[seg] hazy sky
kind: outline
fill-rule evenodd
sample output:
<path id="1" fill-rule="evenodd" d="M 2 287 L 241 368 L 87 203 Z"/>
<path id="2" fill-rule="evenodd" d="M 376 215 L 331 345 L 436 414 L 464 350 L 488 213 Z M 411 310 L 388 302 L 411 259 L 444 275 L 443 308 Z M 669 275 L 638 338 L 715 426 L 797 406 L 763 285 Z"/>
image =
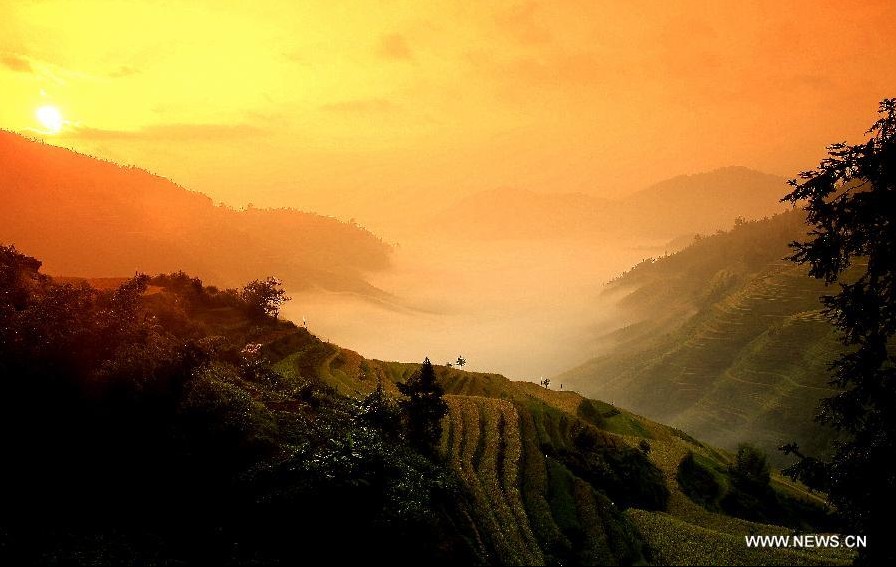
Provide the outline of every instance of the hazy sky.
<path id="1" fill-rule="evenodd" d="M 52 142 L 118 161 L 140 165 L 233 205 L 289 205 L 348 215 L 395 196 L 419 192 L 437 203 L 474 190 L 511 186 L 550 191 L 592 191 L 615 195 L 673 175 L 739 164 L 787 176 L 816 162 L 824 145 L 849 137 L 856 140 L 873 120 L 878 99 L 896 94 L 896 1 L 684 2 L 419 2 L 295 2 L 29 2 L 0 0 L 0 127 L 25 132 L 41 129 L 35 110 L 49 104 L 60 110 L 66 125 Z"/>

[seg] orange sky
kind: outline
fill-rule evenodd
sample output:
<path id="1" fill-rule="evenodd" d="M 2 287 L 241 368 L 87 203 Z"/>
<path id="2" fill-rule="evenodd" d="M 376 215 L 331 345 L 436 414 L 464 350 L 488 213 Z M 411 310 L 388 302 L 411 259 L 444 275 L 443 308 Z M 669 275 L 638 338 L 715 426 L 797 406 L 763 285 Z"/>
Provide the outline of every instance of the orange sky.
<path id="1" fill-rule="evenodd" d="M 425 195 L 407 202 L 437 204 L 475 190 L 514 186 L 546 191 L 593 191 L 615 196 L 669 176 L 737 164 L 787 176 L 816 163 L 824 144 L 849 137 L 856 140 L 873 120 L 878 99 L 896 95 L 896 2 L 710 2 L 333 2 L 24 2 L 0 0 L 0 127 L 28 133 L 40 128 L 34 110 L 49 103 L 58 107 L 68 122 L 52 142 L 121 162 L 137 164 L 231 204 L 287 205 L 364 219 L 380 202 L 392 206 L 400 196 Z"/>

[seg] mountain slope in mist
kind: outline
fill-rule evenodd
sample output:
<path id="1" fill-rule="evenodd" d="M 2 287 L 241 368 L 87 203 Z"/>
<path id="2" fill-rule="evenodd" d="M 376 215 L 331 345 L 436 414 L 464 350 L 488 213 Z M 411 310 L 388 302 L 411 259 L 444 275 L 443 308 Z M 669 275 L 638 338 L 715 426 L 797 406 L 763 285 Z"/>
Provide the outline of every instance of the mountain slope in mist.
<path id="1" fill-rule="evenodd" d="M 647 237 L 671 239 L 685 234 L 708 233 L 731 227 L 736 217 L 756 219 L 782 212 L 785 207 L 778 201 L 784 192 L 784 179 L 743 167 L 728 167 L 709 172 L 675 177 L 618 200 L 605 199 L 586 193 L 539 193 L 521 189 L 505 188 L 481 192 L 467 197 L 439 213 L 428 222 L 453 236 L 490 239 L 505 238 L 541 239 L 550 238 L 579 238 L 603 235 L 631 238 Z"/>
<path id="2" fill-rule="evenodd" d="M 782 259 L 788 254 L 787 242 L 805 236 L 804 214 L 793 211 L 766 220 L 741 224 L 731 231 L 702 239 L 675 255 L 640 264 L 610 285 L 606 293 L 616 296 L 628 324 L 608 338 L 614 344 L 609 352 L 559 376 L 556 380 L 588 394 L 607 399 L 729 449 L 748 439 L 771 452 L 773 458 L 781 459 L 775 448 L 793 439 L 811 454 L 825 452 L 832 433 L 813 421 L 820 399 L 832 395 L 827 367 L 841 348 L 832 329 L 822 316 L 819 297 L 825 292 L 823 286 L 806 275 L 806 270 Z"/>
<path id="3" fill-rule="evenodd" d="M 0 196 L 4 205 L 0 210 L 0 241 L 13 243 L 43 258 L 47 272 L 75 276 L 118 276 L 132 274 L 136 270 L 153 273 L 182 269 L 203 273 L 215 284 L 232 286 L 271 272 L 281 277 L 290 289 L 312 286 L 366 293 L 376 291 L 364 282 L 364 272 L 388 267 L 390 247 L 366 230 L 326 217 L 287 209 L 239 211 L 213 204 L 207 196 L 186 190 L 168 180 L 133 167 L 124 167 L 0 131 Z"/>
<path id="4" fill-rule="evenodd" d="M 625 213 L 633 223 L 643 219 L 641 230 L 648 234 L 659 236 L 671 236 L 686 233 L 710 233 L 731 227 L 735 218 L 758 219 L 785 211 L 788 206 L 780 203 L 781 196 L 786 192 L 785 179 L 744 167 L 733 166 L 698 174 L 677 176 L 661 182 L 627 197 L 623 201 Z"/>

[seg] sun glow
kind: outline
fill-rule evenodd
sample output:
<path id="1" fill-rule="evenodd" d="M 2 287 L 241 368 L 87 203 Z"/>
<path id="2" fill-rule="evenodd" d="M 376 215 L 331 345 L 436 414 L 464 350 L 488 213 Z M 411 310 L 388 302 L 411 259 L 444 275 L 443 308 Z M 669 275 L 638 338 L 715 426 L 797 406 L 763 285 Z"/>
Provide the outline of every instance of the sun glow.
<path id="1" fill-rule="evenodd" d="M 64 120 L 61 112 L 56 106 L 46 105 L 38 108 L 35 113 L 37 120 L 45 129 L 48 134 L 56 134 L 60 132 L 64 125 Z"/>

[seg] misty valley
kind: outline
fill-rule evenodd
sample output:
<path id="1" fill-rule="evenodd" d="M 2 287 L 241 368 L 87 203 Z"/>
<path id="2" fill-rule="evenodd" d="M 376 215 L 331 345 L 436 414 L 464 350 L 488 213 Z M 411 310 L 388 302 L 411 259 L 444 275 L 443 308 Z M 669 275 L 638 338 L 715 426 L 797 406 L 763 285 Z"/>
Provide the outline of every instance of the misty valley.
<path id="1" fill-rule="evenodd" d="M 11 451 L 28 464 L 5 471 L 3 485 L 24 487 L 3 500 L 20 521 L 3 527 L 7 550 L 43 560 L 78 554 L 92 561 L 290 561 L 298 558 L 285 532 L 299 531 L 321 546 L 346 529 L 362 531 L 361 546 L 331 553 L 350 561 L 385 551 L 397 562 L 428 560 L 473 563 L 762 562 L 771 557 L 794 564 L 850 562 L 854 550 L 757 549 L 744 556 L 736 541 L 757 531 L 841 530 L 845 521 L 823 496 L 816 458 L 830 458 L 838 437 L 811 418 L 824 398 L 837 394 L 825 371 L 843 350 L 820 299 L 826 288 L 786 257 L 792 243 L 808 236 L 806 212 L 783 208 L 775 193 L 782 180 L 738 167 L 676 178 L 644 191 L 665 207 L 636 207 L 641 224 L 621 223 L 627 203 L 589 203 L 587 197 L 501 192 L 506 208 L 494 206 L 492 194 L 464 201 L 464 230 L 405 225 L 395 245 L 358 225 L 291 210 L 229 209 L 152 175 L 4 133 L 0 137 L 0 183 L 6 190 L 1 239 L 36 249 L 39 260 L 10 245 L 2 247 L 2 368 L 20 405 L 4 415 L 6 429 L 15 428 L 41 399 L 38 426 L 15 438 Z M 746 215 L 682 225 L 683 217 L 663 214 L 709 194 L 719 210 L 742 207 Z M 263 267 L 284 274 L 233 287 L 246 269 Z M 76 467 L 59 482 L 46 477 L 60 458 Z M 591 220 L 566 233 L 559 227 L 574 214 Z M 553 218 L 559 225 L 546 235 L 526 227 Z M 221 255 L 246 254 L 246 264 L 213 264 Z M 701 549 L 681 550 L 681 538 L 707 540 Z M 60 507 L 68 512 L 43 523 L 40 511 Z M 206 281 L 182 271 L 213 266 Z M 289 509 L 318 510 L 283 519 Z M 239 241 L 239 248 L 220 248 L 216 241 Z"/>
<path id="2" fill-rule="evenodd" d="M 896 561 L 890 530 L 896 499 L 896 99 L 891 98 L 896 66 L 895 3 L 881 0 L 853 4 L 808 2 L 656 3 L 498 0 L 490 3 L 176 2 L 0 2 L 0 565 L 181 566 L 334 565 L 887 565 Z"/>

